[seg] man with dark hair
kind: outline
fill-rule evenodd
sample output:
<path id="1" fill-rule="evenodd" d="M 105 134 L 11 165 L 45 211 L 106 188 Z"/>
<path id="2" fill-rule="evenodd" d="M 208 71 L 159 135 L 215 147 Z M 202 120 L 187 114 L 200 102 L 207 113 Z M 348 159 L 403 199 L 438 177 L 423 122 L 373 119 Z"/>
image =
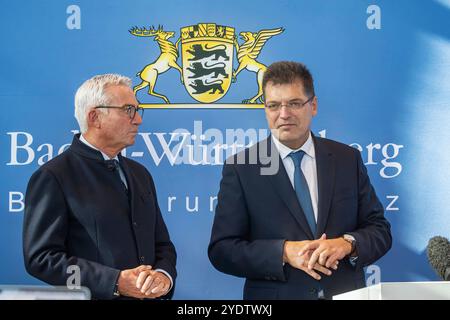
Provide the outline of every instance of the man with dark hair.
<path id="1" fill-rule="evenodd" d="M 176 253 L 158 205 L 154 182 L 149 172 L 140 164 L 119 154 L 126 147 L 134 144 L 143 113 L 130 86 L 130 78 L 114 74 L 97 75 L 84 82 L 75 94 L 75 116 L 78 121 L 81 133 L 75 136 L 71 145 L 67 150 L 38 169 L 30 179 L 26 192 L 23 234 L 23 246 L 25 266 L 30 274 L 50 284 L 60 286 L 75 285 L 68 281 L 74 271 L 80 277 L 74 284 L 88 287 L 94 299 L 130 298 L 168 298 L 172 296 L 176 274 Z"/>
<path id="2" fill-rule="evenodd" d="M 244 289 L 244 299 L 330 299 L 334 295 L 366 286 L 363 267 L 376 261 L 390 249 L 392 241 L 389 222 L 384 218 L 384 210 L 371 184 L 358 150 L 334 141 L 313 136 L 310 129 L 312 119 L 317 113 L 318 101 L 315 95 L 312 76 L 303 64 L 292 62 L 277 62 L 268 67 L 263 78 L 266 117 L 272 133 L 269 138 L 244 151 L 227 160 L 224 166 L 213 227 L 208 252 L 210 260 L 219 271 L 241 277 L 247 278 Z M 268 157 L 283 163 L 273 175 L 261 174 Z M 251 154 L 258 154 L 258 163 L 239 163 L 238 159 L 249 159 Z M 269 150 L 269 157 L 255 150 Z"/>
<path id="3" fill-rule="evenodd" d="M 310 97 L 315 96 L 313 81 L 312 75 L 305 65 L 299 63 L 288 61 L 283 61 L 274 63 L 265 71 L 262 84 L 264 95 L 265 93 L 265 89 L 268 83 L 270 82 L 275 85 L 280 84 L 286 84 L 293 83 L 299 80 L 303 85 L 304 93 Z"/>

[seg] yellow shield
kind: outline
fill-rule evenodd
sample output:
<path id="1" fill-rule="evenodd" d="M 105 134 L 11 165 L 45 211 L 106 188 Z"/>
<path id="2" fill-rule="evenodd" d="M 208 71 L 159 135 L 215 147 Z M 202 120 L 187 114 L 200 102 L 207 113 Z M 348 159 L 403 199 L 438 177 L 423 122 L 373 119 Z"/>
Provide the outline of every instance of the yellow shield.
<path id="1" fill-rule="evenodd" d="M 234 28 L 212 24 L 199 24 L 192 26 L 185 27 L 181 29 L 181 38 L 182 64 L 184 85 L 191 97 L 202 103 L 211 103 L 216 101 L 223 97 L 227 92 L 231 84 L 232 73 L 233 69 L 234 39 Z"/>

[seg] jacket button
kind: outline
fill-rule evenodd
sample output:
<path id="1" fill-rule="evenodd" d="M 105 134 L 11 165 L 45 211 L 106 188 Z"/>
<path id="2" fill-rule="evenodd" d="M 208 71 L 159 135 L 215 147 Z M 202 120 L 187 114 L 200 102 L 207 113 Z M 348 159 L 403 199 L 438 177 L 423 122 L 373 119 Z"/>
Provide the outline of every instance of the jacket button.
<path id="1" fill-rule="evenodd" d="M 143 256 L 142 257 L 141 255 L 140 260 L 142 263 L 145 261 L 145 257 Z"/>
<path id="2" fill-rule="evenodd" d="M 316 288 L 312 288 L 308 291 L 312 294 L 317 294 L 317 292 L 318 292 Z"/>
<path id="3" fill-rule="evenodd" d="M 133 222 L 133 225 L 136 229 L 138 226 L 137 222 Z"/>

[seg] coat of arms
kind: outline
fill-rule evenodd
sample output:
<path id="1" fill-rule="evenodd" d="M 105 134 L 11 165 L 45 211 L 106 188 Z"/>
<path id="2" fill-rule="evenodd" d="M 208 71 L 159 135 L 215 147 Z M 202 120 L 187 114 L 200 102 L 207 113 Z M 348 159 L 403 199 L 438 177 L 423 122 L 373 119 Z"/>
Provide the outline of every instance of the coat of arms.
<path id="1" fill-rule="evenodd" d="M 139 90 L 146 89 L 149 95 L 162 99 L 164 103 L 156 104 L 142 104 L 143 107 L 151 108 L 190 107 L 235 108 L 257 108 L 262 107 L 262 76 L 267 67 L 256 60 L 267 40 L 273 36 L 281 33 L 285 30 L 281 28 L 271 29 L 263 29 L 256 33 L 248 32 L 241 32 L 240 36 L 244 42 L 240 46 L 234 27 L 219 25 L 212 23 L 202 23 L 181 28 L 180 36 L 174 44 L 170 39 L 176 34 L 172 31 L 165 31 L 162 26 L 147 28 L 131 28 L 130 33 L 139 37 L 153 37 L 160 47 L 160 54 L 154 62 L 147 65 L 135 75 L 142 81 L 134 87 L 135 95 Z M 202 104 L 172 104 L 166 94 L 156 92 L 155 87 L 159 76 L 171 68 L 176 69 L 180 74 L 180 80 L 191 97 Z M 232 83 L 236 82 L 237 76 L 243 69 L 256 73 L 258 88 L 256 94 L 249 98 L 245 99 L 239 104 L 212 104 L 226 95 Z M 238 66 L 234 70 L 233 65 L 236 48 Z M 178 63 L 179 53 L 181 49 L 181 68 Z"/>

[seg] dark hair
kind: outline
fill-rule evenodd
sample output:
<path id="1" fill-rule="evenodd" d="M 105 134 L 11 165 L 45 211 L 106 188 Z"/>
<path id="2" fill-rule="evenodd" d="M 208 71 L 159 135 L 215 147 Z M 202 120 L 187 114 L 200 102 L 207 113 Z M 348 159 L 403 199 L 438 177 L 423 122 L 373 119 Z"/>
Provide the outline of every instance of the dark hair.
<path id="1" fill-rule="evenodd" d="M 264 94 L 265 92 L 265 88 L 268 82 L 271 82 L 275 84 L 289 84 L 299 80 L 302 82 L 304 89 L 305 94 L 310 97 L 315 95 L 312 75 L 308 69 L 304 64 L 296 62 L 288 61 L 279 61 L 271 64 L 264 73 L 262 83 Z"/>

